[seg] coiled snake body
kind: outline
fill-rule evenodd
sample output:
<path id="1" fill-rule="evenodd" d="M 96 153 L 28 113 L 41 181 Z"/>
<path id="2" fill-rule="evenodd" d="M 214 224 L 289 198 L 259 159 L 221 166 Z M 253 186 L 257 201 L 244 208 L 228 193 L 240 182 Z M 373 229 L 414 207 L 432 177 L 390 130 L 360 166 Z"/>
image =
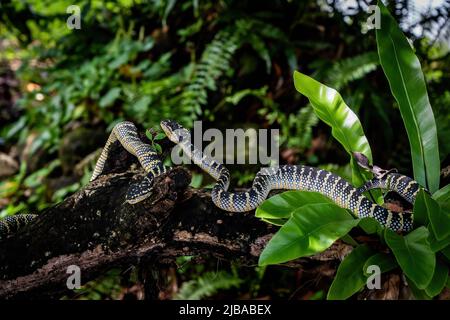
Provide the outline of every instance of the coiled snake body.
<path id="1" fill-rule="evenodd" d="M 169 139 L 181 147 L 183 151 L 193 162 L 210 175 L 217 181 L 211 192 L 212 202 L 221 209 L 231 212 L 243 212 L 252 210 L 259 206 L 267 197 L 271 190 L 279 189 L 313 191 L 318 192 L 329 198 L 342 207 L 350 210 L 358 217 L 373 217 L 384 227 L 397 231 L 410 231 L 413 226 L 413 218 L 411 214 L 391 211 L 373 202 L 363 195 L 365 191 L 375 188 L 380 188 L 395 191 L 410 203 L 414 203 L 417 194 L 421 186 L 411 178 L 397 173 L 388 173 L 380 178 L 369 181 L 360 188 L 356 188 L 344 179 L 328 171 L 307 166 L 299 165 L 286 165 L 263 169 L 257 173 L 251 187 L 248 191 L 235 193 L 229 192 L 230 173 L 225 166 L 206 156 L 191 143 L 190 132 L 174 121 L 166 120 L 161 121 L 161 127 Z M 159 158 L 157 152 L 149 145 L 142 142 L 139 138 L 137 130 L 133 123 L 125 121 L 117 124 L 112 131 L 96 165 L 91 180 L 95 180 L 102 172 L 113 142 L 118 140 L 127 151 L 136 156 L 147 175 L 139 182 L 131 185 L 126 196 L 126 201 L 132 204 L 138 203 L 151 195 L 151 191 L 155 177 L 165 173 L 167 169 Z M 34 215 L 14 215 L 0 221 L 0 240 L 34 218 Z"/>

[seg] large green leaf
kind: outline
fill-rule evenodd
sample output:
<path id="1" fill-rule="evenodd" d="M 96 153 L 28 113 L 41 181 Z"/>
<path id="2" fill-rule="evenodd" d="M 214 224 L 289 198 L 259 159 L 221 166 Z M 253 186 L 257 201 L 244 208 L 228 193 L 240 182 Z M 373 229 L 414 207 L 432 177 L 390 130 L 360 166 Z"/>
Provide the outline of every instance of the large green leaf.
<path id="1" fill-rule="evenodd" d="M 382 2 L 378 1 L 381 14 L 380 28 L 376 29 L 376 37 L 379 56 L 383 70 L 389 82 L 391 90 L 399 106 L 400 110 L 409 139 L 415 179 L 422 185 L 427 187 L 433 194 L 439 187 L 440 164 L 435 120 L 428 96 L 424 78 L 420 63 L 409 43 L 396 22 Z"/>
<path id="2" fill-rule="evenodd" d="M 316 192 L 298 191 L 288 191 L 276 195 L 264 201 L 256 210 L 256 217 L 267 219 L 279 219 L 290 218 L 293 212 L 300 207 L 307 204 L 322 203 L 333 203 L 333 201 L 321 194 Z"/>
<path id="3" fill-rule="evenodd" d="M 446 284 L 448 275 L 448 268 L 445 264 L 438 260 L 437 261 L 433 277 L 430 283 L 425 290 L 428 295 L 432 297 L 436 296 L 437 295 L 442 291 Z"/>
<path id="4" fill-rule="evenodd" d="M 336 275 L 327 294 L 327 299 L 332 300 L 343 300 L 350 297 L 361 289 L 365 285 L 367 278 L 363 272 L 363 268 L 367 260 L 373 255 L 373 251 L 366 245 L 361 245 L 352 250 L 352 251 L 341 263 L 338 268 Z"/>
<path id="5" fill-rule="evenodd" d="M 339 93 L 334 89 L 326 86 L 306 75 L 296 71 L 294 73 L 294 82 L 296 90 L 308 98 L 317 116 L 323 121 L 331 127 L 333 137 L 340 142 L 351 157 L 352 175 L 352 181 L 355 186 L 359 186 L 367 180 L 371 178 L 371 174 L 358 166 L 352 156 L 354 151 L 362 153 L 372 162 L 372 155 L 369 143 L 364 133 L 361 123 L 355 113 L 347 106 Z"/>
<path id="6" fill-rule="evenodd" d="M 353 218 L 351 214 L 346 210 L 334 204 L 308 204 L 294 211 L 291 218 L 282 226 L 269 242 L 259 258 L 259 265 L 264 265 L 281 263 L 301 257 L 308 256 L 321 252 L 328 248 L 336 240 L 343 236 L 357 224 L 358 220 Z"/>
<path id="7" fill-rule="evenodd" d="M 425 289 L 428 285 L 433 277 L 436 261 L 435 253 L 431 249 L 427 240 L 429 233 L 425 227 L 421 227 L 404 236 L 399 235 L 388 229 L 385 230 L 385 240 L 388 246 L 392 249 L 397 261 L 405 274 L 410 278 L 419 289 Z"/>

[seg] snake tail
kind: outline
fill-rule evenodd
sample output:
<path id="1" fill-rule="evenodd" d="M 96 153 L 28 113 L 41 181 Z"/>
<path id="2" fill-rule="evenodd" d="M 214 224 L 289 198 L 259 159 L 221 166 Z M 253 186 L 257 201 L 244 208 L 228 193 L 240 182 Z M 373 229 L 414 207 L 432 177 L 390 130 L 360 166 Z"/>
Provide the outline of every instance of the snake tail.
<path id="1" fill-rule="evenodd" d="M 15 214 L 17 215 L 8 216 L 1 220 L 0 221 L 0 241 L 6 238 L 10 235 L 17 232 L 20 229 L 33 220 L 33 219 L 38 216 L 34 214 Z"/>

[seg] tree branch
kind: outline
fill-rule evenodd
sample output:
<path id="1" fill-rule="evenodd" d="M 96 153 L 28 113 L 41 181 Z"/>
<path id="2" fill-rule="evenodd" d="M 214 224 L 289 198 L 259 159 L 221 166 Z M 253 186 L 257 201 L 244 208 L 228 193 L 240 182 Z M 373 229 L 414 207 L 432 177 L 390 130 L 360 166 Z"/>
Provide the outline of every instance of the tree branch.
<path id="1" fill-rule="evenodd" d="M 121 173 L 115 172 L 135 161 L 129 154 L 115 147 L 112 158 L 105 167 L 107 174 L 102 176 L 62 202 L 40 213 L 37 219 L 0 244 L 0 298 L 14 299 L 21 298 L 56 298 L 67 292 L 67 267 L 71 265 L 80 266 L 82 283 L 93 279 L 112 267 L 134 264 L 151 259 L 160 262 L 172 262 L 177 256 L 190 255 L 206 255 L 239 262 L 246 265 L 255 265 L 259 255 L 277 228 L 255 218 L 253 213 L 229 213 L 219 209 L 212 202 L 207 191 L 189 188 L 190 174 L 181 166 L 156 179 L 153 196 L 135 205 L 125 203 L 124 198 L 128 188 L 135 179 L 142 177 L 143 173 L 130 170 Z M 339 243 L 313 260 L 337 260 L 349 252 L 349 246 Z M 297 266 L 307 263 L 310 259 L 303 259 L 289 264 Z"/>

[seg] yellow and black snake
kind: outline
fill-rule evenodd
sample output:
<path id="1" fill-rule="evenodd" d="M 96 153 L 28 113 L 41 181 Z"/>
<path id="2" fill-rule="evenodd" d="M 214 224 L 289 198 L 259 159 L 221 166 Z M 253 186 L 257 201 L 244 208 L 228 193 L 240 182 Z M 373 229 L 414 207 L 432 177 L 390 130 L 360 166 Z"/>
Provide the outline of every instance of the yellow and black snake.
<path id="1" fill-rule="evenodd" d="M 413 218 L 411 214 L 391 211 L 369 200 L 363 193 L 369 189 L 380 188 L 395 191 L 413 205 L 416 196 L 421 186 L 411 178 L 397 173 L 389 173 L 369 181 L 360 188 L 356 188 L 344 179 L 328 171 L 302 165 L 286 165 L 262 169 L 256 175 L 251 188 L 245 192 L 232 193 L 227 191 L 229 186 L 230 174 L 227 168 L 210 157 L 206 156 L 191 143 L 191 136 L 189 131 L 173 120 L 163 120 L 160 124 L 167 137 L 173 142 L 181 147 L 183 151 L 193 162 L 210 175 L 217 181 L 212 190 L 211 195 L 214 204 L 224 210 L 231 212 L 244 212 L 252 210 L 259 206 L 267 197 L 271 190 L 279 189 L 313 191 L 318 192 L 333 200 L 338 205 L 351 211 L 358 217 L 373 217 L 384 227 L 397 231 L 410 231 L 413 226 Z M 138 203 L 151 195 L 154 179 L 168 170 L 159 158 L 157 152 L 149 145 L 142 142 L 133 123 L 125 121 L 116 124 L 111 133 L 96 165 L 91 180 L 95 180 L 102 172 L 112 143 L 118 140 L 125 149 L 137 158 L 147 174 L 140 182 L 131 185 L 126 196 L 126 201 L 132 204 Z M 16 230 L 26 223 L 33 219 L 34 215 L 14 215 L 0 221 L 0 240 Z"/>

